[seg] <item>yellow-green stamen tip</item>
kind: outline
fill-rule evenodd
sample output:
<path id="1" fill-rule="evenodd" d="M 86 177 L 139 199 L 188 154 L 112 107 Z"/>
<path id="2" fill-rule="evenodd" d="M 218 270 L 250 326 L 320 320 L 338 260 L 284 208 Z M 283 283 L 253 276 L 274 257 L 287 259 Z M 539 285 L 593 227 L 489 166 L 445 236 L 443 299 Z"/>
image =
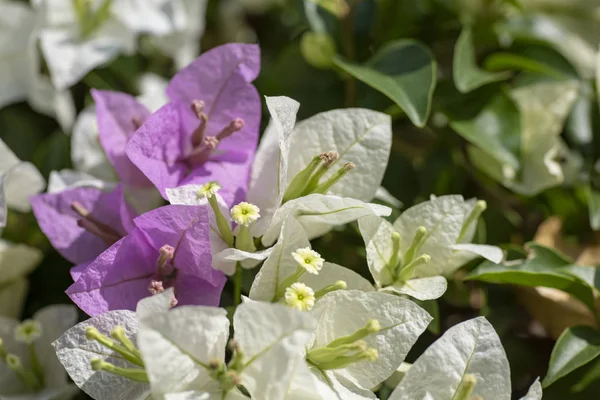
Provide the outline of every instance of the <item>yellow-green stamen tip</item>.
<path id="1" fill-rule="evenodd" d="M 40 323 L 31 319 L 29 319 L 24 321 L 15 328 L 14 335 L 16 341 L 23 343 L 30 344 L 34 342 L 41 337 L 42 333 L 42 327 Z"/>
<path id="2" fill-rule="evenodd" d="M 231 210 L 231 219 L 239 225 L 248 226 L 255 221 L 260 217 L 260 210 L 258 206 L 246 202 L 242 202 L 235 206 Z"/>
<path id="3" fill-rule="evenodd" d="M 364 357 L 369 361 L 376 361 L 378 358 L 378 351 L 374 348 L 369 348 L 363 352 Z"/>
<path id="4" fill-rule="evenodd" d="M 307 311 L 311 310 L 314 306 L 315 302 L 315 294 L 312 288 L 309 287 L 302 283 L 296 282 L 286 289 L 284 297 L 287 305 L 301 311 Z"/>
<path id="5" fill-rule="evenodd" d="M 222 188 L 217 181 L 212 181 L 207 183 L 200 187 L 197 192 L 197 196 L 199 199 L 202 198 L 207 197 L 205 198 L 210 198 L 215 194 Z"/>
<path id="6" fill-rule="evenodd" d="M 319 273 L 323 266 L 324 260 L 319 253 L 313 250 L 309 247 L 301 248 L 292 253 L 293 258 L 298 262 L 298 264 L 308 272 L 315 275 Z"/>
<path id="7" fill-rule="evenodd" d="M 86 328 L 86 332 L 85 332 L 87 340 L 92 340 L 96 339 L 100 334 L 99 330 L 92 326 L 90 326 Z"/>
<path id="8" fill-rule="evenodd" d="M 487 204 L 485 200 L 478 200 L 475 205 L 476 209 L 480 210 L 482 212 L 486 210 L 487 208 Z"/>
<path id="9" fill-rule="evenodd" d="M 380 331 L 381 330 L 381 326 L 378 320 L 373 319 L 368 321 L 365 328 L 370 333 L 376 333 Z"/>

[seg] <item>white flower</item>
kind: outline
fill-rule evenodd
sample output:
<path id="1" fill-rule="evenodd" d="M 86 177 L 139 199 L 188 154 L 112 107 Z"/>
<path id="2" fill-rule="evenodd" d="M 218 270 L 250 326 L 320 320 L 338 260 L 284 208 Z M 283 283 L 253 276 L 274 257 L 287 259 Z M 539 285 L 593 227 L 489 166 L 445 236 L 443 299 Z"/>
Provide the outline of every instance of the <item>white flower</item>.
<path id="1" fill-rule="evenodd" d="M 315 295 L 314 290 L 302 283 L 297 282 L 288 287 L 285 292 L 285 300 L 288 305 L 301 311 L 307 311 L 311 310 L 314 306 L 315 302 Z"/>
<path id="2" fill-rule="evenodd" d="M 33 319 L 29 319 L 24 321 L 19 325 L 15 328 L 14 337 L 16 341 L 21 343 L 30 344 L 34 342 L 41 337 L 43 328 L 39 322 Z"/>
<path id="3" fill-rule="evenodd" d="M 32 248 L 22 244 L 13 244 L 0 239 L 0 316 L 15 318 L 20 315 L 22 306 L 27 292 L 28 284 L 27 275 L 38 265 L 42 258 L 42 253 L 39 249 Z"/>
<path id="4" fill-rule="evenodd" d="M 214 181 L 213 182 L 209 182 L 203 185 L 198 189 L 197 194 L 198 198 L 210 197 L 216 194 L 221 188 L 221 187 L 218 182 Z"/>
<path id="5" fill-rule="evenodd" d="M 342 400 L 349 399 L 374 399 L 371 389 L 384 381 L 400 366 L 411 347 L 433 318 L 413 302 L 398 296 L 376 292 L 363 292 L 352 290 L 341 290 L 325 295 L 310 312 L 319 322 L 314 333 L 314 339 L 307 351 L 307 359 L 314 385 L 319 381 L 335 393 L 335 398 Z M 304 376 L 306 381 L 310 383 L 310 377 Z"/>
<path id="6" fill-rule="evenodd" d="M 260 209 L 256 205 L 246 202 L 241 202 L 232 208 L 230 212 L 232 221 L 233 221 L 239 225 L 248 226 L 258 219 L 260 216 Z"/>
<path id="7" fill-rule="evenodd" d="M 197 398 L 211 398 L 211 394 L 217 398 L 229 393 L 234 397 L 241 397 L 234 386 L 241 382 L 253 398 L 264 400 L 285 399 L 291 382 L 295 378 L 297 366 L 303 364 L 304 350 L 311 338 L 311 332 L 316 321 L 309 314 L 297 311 L 283 305 L 254 302 L 247 302 L 238 307 L 233 318 L 235 338 L 231 345 L 233 353 L 231 362 L 225 366 L 225 348 L 229 334 L 229 322 L 224 309 L 199 306 L 192 306 L 176 308 L 166 313 L 155 313 L 141 319 L 138 343 L 144 359 L 153 395 L 157 397 L 192 391 Z"/>
<path id="8" fill-rule="evenodd" d="M 300 266 L 305 269 L 308 273 L 312 274 L 317 275 L 323 266 L 324 260 L 320 255 L 320 254 L 313 250 L 309 246 L 304 248 L 300 248 L 293 252 L 292 253 L 293 258 L 297 261 Z"/>
<path id="9" fill-rule="evenodd" d="M 457 398 L 457 393 L 464 390 L 464 386 L 470 386 L 467 398 L 478 396 L 485 399 L 511 399 L 510 367 L 500 340 L 491 324 L 483 316 L 459 324 L 451 328 L 422 354 L 406 373 L 398 386 L 390 396 L 390 400 L 404 400 L 423 399 L 427 394 L 438 400 L 449 400 Z M 524 400 L 540 400 L 542 395 L 540 383 L 536 380 Z"/>
<path id="10" fill-rule="evenodd" d="M 249 295 L 251 299 L 263 301 L 278 301 L 278 292 L 285 291 L 286 287 L 284 281 L 297 273 L 298 263 L 292 254 L 298 249 L 310 249 L 310 243 L 301 225 L 296 219 L 289 217 L 285 222 L 282 227 L 279 239 L 271 249 L 270 254 L 254 279 Z M 323 267 L 318 275 L 307 273 L 303 274 L 296 280 L 310 287 L 317 293 L 325 291 L 329 288 L 340 290 L 345 288 L 363 291 L 373 291 L 374 289 L 371 283 L 352 270 L 343 267 L 329 262 L 323 262 Z M 340 286 L 340 282 L 345 283 Z"/>
<path id="11" fill-rule="evenodd" d="M 384 290 L 410 295 L 420 300 L 428 300 L 438 298 L 446 291 L 447 283 L 443 276 L 447 276 L 464 264 L 478 256 L 482 256 L 494 262 L 501 262 L 503 255 L 502 250 L 494 246 L 471 244 L 479 217 L 485 208 L 485 202 L 473 200 L 466 201 L 460 196 L 440 196 L 405 210 L 393 224 L 379 217 L 367 216 L 359 219 L 359 228 L 364 240 L 367 254 L 367 263 L 377 285 Z"/>
<path id="12" fill-rule="evenodd" d="M 175 0 L 171 2 L 171 6 L 165 8 L 165 13 L 171 21 L 172 30 L 169 33 L 161 35 L 155 35 L 153 40 L 161 50 L 174 59 L 176 68 L 180 69 L 186 66 L 196 58 L 200 52 L 199 43 L 205 27 L 205 17 L 207 0 Z"/>
<path id="13" fill-rule="evenodd" d="M 212 206 L 209 214 L 211 221 L 211 228 L 210 232 L 212 255 L 213 253 L 213 267 L 224 272 L 226 275 L 234 275 L 236 263 L 240 261 L 242 268 L 252 268 L 268 257 L 271 252 L 270 248 L 261 251 L 253 252 L 249 252 L 229 247 L 229 245 L 224 241 L 219 232 L 214 211 Z M 185 185 L 177 188 L 172 188 L 166 189 L 167 198 L 171 204 L 198 205 L 208 205 L 208 199 L 205 197 L 199 197 L 198 192 L 204 190 L 202 185 Z M 214 194 L 220 214 L 224 216 L 229 213 L 227 206 L 219 193 Z"/>
<path id="14" fill-rule="evenodd" d="M 68 382 L 66 373 L 60 364 L 51 346 L 51 342 L 76 322 L 78 314 L 73 306 L 48 306 L 37 312 L 31 320 L 22 323 L 10 318 L 0 317 L 0 345 L 4 359 L 0 363 L 0 397 L 21 395 L 25 398 L 48 400 L 56 398 L 71 399 L 77 392 L 77 388 Z"/>
<path id="15" fill-rule="evenodd" d="M 125 400 L 141 398 L 147 398 L 150 394 L 150 385 L 146 382 L 136 382 L 122 376 L 101 371 L 97 371 L 92 368 L 92 360 L 96 359 L 126 369 L 135 369 L 140 367 L 124 359 L 122 355 L 104 346 L 97 341 L 88 339 L 88 330 L 93 327 L 99 334 L 107 337 L 117 329 L 135 345 L 139 325 L 138 320 L 150 315 L 164 313 L 170 309 L 173 296 L 173 289 L 167 289 L 163 293 L 145 298 L 138 303 L 136 312 L 125 310 L 111 311 L 84 321 L 71 328 L 52 344 L 62 365 L 76 385 L 93 398 L 97 400 Z"/>
<path id="16" fill-rule="evenodd" d="M 296 114 L 300 104 L 288 97 L 267 97 L 266 102 L 272 119 L 262 138 L 255 157 L 247 199 L 261 208 L 264 216 L 252 228 L 253 235 L 258 238 L 273 225 L 278 210 L 301 197 L 314 192 L 315 188 L 301 188 L 302 184 L 323 184 L 331 178 L 336 181 L 317 193 L 327 194 L 340 198 L 353 198 L 355 202 L 366 202 L 372 199 L 380 185 L 386 167 L 391 145 L 391 121 L 388 115 L 364 109 L 343 109 L 324 112 L 296 124 Z M 313 229 L 308 237 L 315 237 L 327 231 L 334 223 L 329 222 Z M 273 242 L 278 237 L 279 232 L 276 228 L 271 237 Z M 343 165 L 356 165 L 355 169 L 350 172 Z M 294 180 L 299 174 L 307 175 L 305 179 Z M 279 218 L 275 227 L 280 228 L 283 219 Z M 263 241 L 264 245 L 271 245 L 271 241 Z M 336 219 L 334 213 L 329 219 Z M 311 172 L 310 166 L 316 168 Z"/>
<path id="17" fill-rule="evenodd" d="M 166 90 L 169 82 L 161 76 L 151 73 L 145 73 L 138 79 L 138 87 L 140 94 L 136 99 L 149 110 L 153 112 L 157 110 L 165 104 L 169 102 L 170 100 L 166 94 Z"/>
<path id="18" fill-rule="evenodd" d="M 16 156 L 2 140 L 0 140 L 0 230 L 6 225 L 7 206 L 21 212 L 28 212 L 31 208 L 28 199 L 29 197 L 42 191 L 45 185 L 45 181 L 37 169 L 30 163 L 19 160 Z"/>
<path id="19" fill-rule="evenodd" d="M 135 50 L 135 33 L 120 21 L 110 12 L 104 12 L 105 0 L 99 0 L 76 2 L 68 0 L 37 0 L 33 4 L 39 16 L 39 36 L 41 50 L 49 70 L 53 85 L 59 90 L 64 90 L 77 82 L 95 67 L 105 63 L 116 57 L 120 52 L 131 53 Z M 110 3 L 109 7 L 113 10 L 117 7 Z M 85 10 L 77 10 L 76 7 L 81 7 Z"/>
<path id="20" fill-rule="evenodd" d="M 58 122 L 64 130 L 70 129 L 75 112 L 72 98 L 68 92 L 59 92 L 51 86 L 48 78 L 40 74 L 40 60 L 38 54 L 36 35 L 36 16 L 34 12 L 27 4 L 3 0 L 0 4 L 0 13 L 2 22 L 0 25 L 0 56 L 0 108 L 8 104 L 28 99 L 30 104 L 37 111 L 57 118 Z"/>

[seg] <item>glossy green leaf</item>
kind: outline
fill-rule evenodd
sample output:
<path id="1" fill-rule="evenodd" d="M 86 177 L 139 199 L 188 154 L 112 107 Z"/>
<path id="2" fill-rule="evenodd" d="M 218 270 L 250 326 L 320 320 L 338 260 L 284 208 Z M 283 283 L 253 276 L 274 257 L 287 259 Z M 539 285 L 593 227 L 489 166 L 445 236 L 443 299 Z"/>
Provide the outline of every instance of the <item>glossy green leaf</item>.
<path id="1" fill-rule="evenodd" d="M 492 71 L 501 71 L 509 69 L 520 71 L 525 71 L 548 76 L 554 78 L 561 79 L 578 76 L 576 70 L 566 58 L 543 42 L 533 41 L 527 41 L 514 46 L 508 52 L 500 52 L 492 54 L 485 60 L 484 65 L 485 68 Z"/>
<path id="2" fill-rule="evenodd" d="M 548 371 L 542 383 L 545 388 L 559 379 L 579 368 L 600 356 L 600 333 L 592 328 L 587 326 L 579 326 L 566 329 L 558 339 L 553 349 L 550 360 Z"/>
<path id="3" fill-rule="evenodd" d="M 356 78 L 384 94 L 396 103 L 407 115 L 413 123 L 419 127 L 425 126 L 430 112 L 433 92 L 435 88 L 437 66 L 432 53 L 427 47 L 420 43 L 412 40 L 399 40 L 389 43 L 383 47 L 364 65 L 359 65 L 348 62 L 339 57 L 334 60 L 335 65 Z"/>
<path id="4" fill-rule="evenodd" d="M 476 62 L 472 33 L 471 29 L 465 28 L 461 33 L 455 45 L 453 65 L 453 77 L 455 85 L 461 93 L 467 93 L 486 84 L 503 80 L 509 78 L 511 74 L 507 71 L 503 72 L 490 72 L 479 68 Z"/>
<path id="5" fill-rule="evenodd" d="M 569 259 L 554 250 L 535 243 L 528 243 L 527 246 L 530 250 L 530 256 L 520 263 L 512 262 L 508 265 L 495 264 L 490 262 L 484 262 L 464 279 L 475 280 L 492 283 L 505 284 L 512 284 L 531 287 L 540 286 L 559 289 L 570 294 L 585 304 L 591 310 L 595 309 L 594 293 L 595 289 L 592 285 L 593 277 L 581 276 L 581 267 L 574 266 Z M 589 269 L 593 274 L 595 269 Z"/>
<path id="6" fill-rule="evenodd" d="M 471 102 L 471 109 L 461 107 L 456 112 L 451 111 L 447 114 L 450 120 L 450 127 L 463 137 L 500 163 L 508 165 L 516 170 L 520 165 L 521 127 L 519 110 L 513 100 L 504 91 L 499 91 L 488 97 L 479 97 L 478 102 Z"/>

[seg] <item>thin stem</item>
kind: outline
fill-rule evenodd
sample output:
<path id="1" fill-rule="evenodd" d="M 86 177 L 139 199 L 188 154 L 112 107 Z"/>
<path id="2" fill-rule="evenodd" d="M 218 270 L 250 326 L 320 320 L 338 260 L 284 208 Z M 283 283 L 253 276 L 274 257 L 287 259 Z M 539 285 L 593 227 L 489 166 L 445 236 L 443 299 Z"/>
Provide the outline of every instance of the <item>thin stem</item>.
<path id="1" fill-rule="evenodd" d="M 235 306 L 237 306 L 241 303 L 242 287 L 242 270 L 241 266 L 239 262 L 236 263 L 236 268 L 234 284 L 234 302 Z"/>

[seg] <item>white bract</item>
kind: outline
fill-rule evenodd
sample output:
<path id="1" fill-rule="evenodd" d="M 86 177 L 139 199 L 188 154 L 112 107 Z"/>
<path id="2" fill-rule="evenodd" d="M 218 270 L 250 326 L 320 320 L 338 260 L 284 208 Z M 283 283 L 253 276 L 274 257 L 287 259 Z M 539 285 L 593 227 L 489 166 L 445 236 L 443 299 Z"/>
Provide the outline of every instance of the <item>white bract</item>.
<path id="1" fill-rule="evenodd" d="M 78 116 L 74 125 L 71 140 L 71 157 L 73 165 L 76 171 L 87 174 L 104 181 L 113 182 L 117 181 L 116 174 L 105 153 L 99 141 L 95 107 L 90 105 L 82 111 Z"/>
<path id="2" fill-rule="evenodd" d="M 272 245 L 277 239 L 284 221 L 289 217 L 297 219 L 310 239 L 318 237 L 329 231 L 331 227 L 348 223 L 365 216 L 387 216 L 392 212 L 389 207 L 371 203 L 367 203 L 348 197 L 340 197 L 332 195 L 310 194 L 287 202 L 276 211 L 272 218 L 271 223 L 262 235 L 262 242 L 264 246 Z"/>
<path id="3" fill-rule="evenodd" d="M 465 201 L 460 195 L 449 196 L 433 197 L 428 201 L 409 208 L 399 216 L 393 224 L 382 218 L 374 216 L 366 216 L 359 219 L 359 228 L 365 242 L 368 266 L 378 287 L 383 290 L 409 295 L 420 300 L 429 300 L 439 298 L 446 290 L 446 281 L 444 277 L 449 275 L 465 263 L 480 255 L 497 263 L 503 259 L 502 250 L 494 246 L 471 244 L 479 217 L 485 208 L 485 202 L 473 200 Z"/>
<path id="4" fill-rule="evenodd" d="M 197 57 L 200 52 L 200 38 L 204 32 L 205 26 L 205 19 L 207 0 L 171 0 L 169 6 L 164 8 L 165 13 L 170 20 L 171 26 L 171 30 L 167 33 L 153 36 L 154 41 L 163 52 L 173 58 L 177 69 L 181 69 L 188 65 Z"/>
<path id="5" fill-rule="evenodd" d="M 59 123 L 64 130 L 70 129 L 74 118 L 75 111 L 71 95 L 66 91 L 58 91 L 53 88 L 48 77 L 40 74 L 41 65 L 37 47 L 37 15 L 26 3 L 10 1 L 1 1 L 0 7 L 0 107 L 19 101 L 27 100 L 34 109 L 40 112 L 57 118 Z"/>
<path id="6" fill-rule="evenodd" d="M 123 335 L 135 346 L 137 333 L 139 328 L 138 320 L 146 316 L 165 312 L 169 310 L 173 296 L 173 289 L 168 289 L 162 293 L 141 300 L 138 304 L 136 312 L 125 310 L 115 310 L 92 318 L 78 324 L 67 331 L 52 344 L 60 361 L 75 384 L 92 398 L 99 400 L 117 400 L 146 399 L 150 394 L 150 388 L 149 383 L 132 380 L 121 375 L 110 373 L 100 370 L 94 370 L 92 360 L 100 360 L 127 371 L 143 371 L 139 365 L 133 363 L 116 350 L 108 348 L 105 344 L 91 337 L 88 330 L 95 329 L 97 333 L 96 337 L 103 335 L 106 339 L 119 346 L 123 346 L 122 342 L 114 336 L 115 331 Z M 108 339 L 111 335 L 117 340 Z"/>
<path id="7" fill-rule="evenodd" d="M 266 97 L 266 103 L 272 118 L 257 151 L 248 194 L 248 200 L 262 209 L 262 218 L 253 228 L 252 232 L 255 237 L 262 235 L 272 223 L 277 211 L 291 201 L 313 193 L 328 194 L 342 197 L 351 197 L 359 201 L 371 201 L 379 187 L 387 164 L 391 145 L 391 121 L 388 115 L 365 109 L 342 109 L 321 113 L 295 125 L 299 103 L 287 97 Z"/>
<path id="8" fill-rule="evenodd" d="M 44 189 L 45 181 L 38 170 L 33 164 L 19 160 L 16 156 L 4 142 L 0 139 L 0 231 L 6 225 L 7 211 L 7 207 L 14 209 L 20 212 L 28 212 L 31 208 L 28 199 L 31 196 L 38 193 Z"/>
<path id="9" fill-rule="evenodd" d="M 199 37 L 203 32 L 206 1 L 202 0 L 58 0 L 34 0 L 34 7 L 38 14 L 39 36 L 41 49 L 49 69 L 53 85 L 60 90 L 64 90 L 77 82 L 93 69 L 110 61 L 122 53 L 129 54 L 135 52 L 137 36 L 144 33 L 156 38 L 157 44 L 169 55 L 174 57 L 179 67 L 187 65 L 199 52 L 198 45 Z"/>
<path id="10" fill-rule="evenodd" d="M 378 292 L 364 292 L 352 290 L 343 290 L 327 294 L 316 305 L 311 314 L 315 315 L 318 321 L 313 340 L 307 351 L 306 359 L 315 378 L 324 382 L 335 392 L 340 400 L 353 399 L 375 399 L 374 394 L 370 390 L 384 381 L 399 367 L 410 349 L 432 319 L 430 315 L 411 301 L 397 296 Z"/>
<path id="11" fill-rule="evenodd" d="M 69 306 L 49 306 L 36 313 L 31 320 L 20 322 L 10 318 L 0 317 L 0 397 L 4 399 L 24 399 L 48 400 L 57 398 L 70 399 L 77 393 L 77 388 L 68 383 L 66 372 L 61 366 L 50 343 L 76 322 L 77 318 L 76 308 Z"/>
<path id="12" fill-rule="evenodd" d="M 511 396 L 510 370 L 507 358 L 499 338 L 491 324 L 483 316 L 459 324 L 451 328 L 424 352 L 410 368 L 390 397 L 389 400 L 411 400 L 424 398 L 428 395 L 437 400 L 470 400 L 474 395 L 486 399 L 510 400 Z M 542 394 L 540 385 L 537 380 L 523 400 L 540 400 Z"/>
<path id="13" fill-rule="evenodd" d="M 141 319 L 138 342 L 145 361 L 153 395 L 174 399 L 246 398 L 237 391 L 236 386 L 241 385 L 256 399 L 271 400 L 288 398 L 288 390 L 299 365 L 303 364 L 304 349 L 310 340 L 315 321 L 310 315 L 281 305 L 255 302 L 247 302 L 237 308 L 233 321 L 235 340 L 229 343 L 233 353 L 230 363 L 225 364 L 225 349 L 229 334 L 229 322 L 224 309 L 199 306 L 180 307 L 166 313 L 156 313 Z"/>
<path id="14" fill-rule="evenodd" d="M 0 316 L 15 318 L 21 313 L 21 309 L 26 295 L 28 286 L 27 275 L 38 265 L 42 258 L 42 252 L 37 249 L 21 244 L 13 244 L 0 239 Z"/>

